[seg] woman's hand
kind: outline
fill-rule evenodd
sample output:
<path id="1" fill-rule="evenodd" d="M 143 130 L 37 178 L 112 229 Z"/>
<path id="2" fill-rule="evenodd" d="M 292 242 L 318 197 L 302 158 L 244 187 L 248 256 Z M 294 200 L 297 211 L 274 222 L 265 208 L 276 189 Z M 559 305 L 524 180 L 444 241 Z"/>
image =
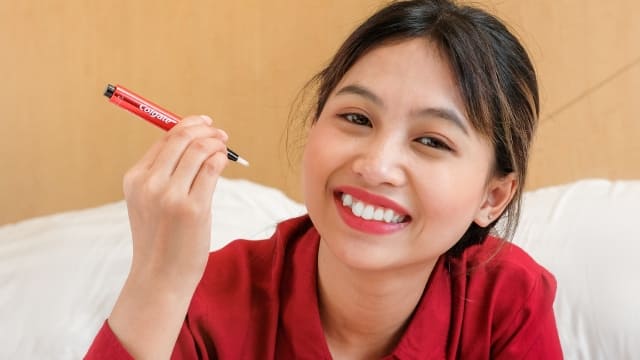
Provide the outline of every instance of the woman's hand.
<path id="1" fill-rule="evenodd" d="M 109 325 L 125 347 L 136 358 L 169 358 L 192 296 L 206 265 L 210 244 L 212 195 L 218 178 L 227 164 L 226 143 L 228 137 L 225 132 L 211 126 L 211 119 L 205 116 L 193 116 L 186 118 L 168 132 L 166 136 L 151 147 L 141 160 L 126 173 L 123 184 L 133 239 L 133 256 L 130 274 L 109 319 Z"/>
<path id="2" fill-rule="evenodd" d="M 210 126 L 211 119 L 204 116 L 187 117 L 168 132 L 166 136 L 153 146 L 136 165 L 126 173 L 123 184 L 133 239 L 133 252 L 132 273 L 139 273 L 160 280 L 196 286 L 206 265 L 210 243 L 211 221 L 211 199 L 218 177 L 227 164 L 226 143 L 228 136 L 223 131 Z"/>

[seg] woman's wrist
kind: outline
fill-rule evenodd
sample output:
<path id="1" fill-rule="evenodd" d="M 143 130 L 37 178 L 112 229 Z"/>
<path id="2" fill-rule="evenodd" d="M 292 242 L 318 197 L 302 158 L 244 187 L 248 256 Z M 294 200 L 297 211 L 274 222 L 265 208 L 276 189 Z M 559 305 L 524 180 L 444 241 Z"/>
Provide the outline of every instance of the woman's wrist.
<path id="1" fill-rule="evenodd" d="M 192 285 L 193 281 L 186 281 L 180 284 L 173 280 L 169 281 L 165 278 L 154 278 L 139 276 L 132 271 L 124 286 L 108 321 L 113 332 L 118 338 L 127 351 L 135 358 L 169 358 L 181 327 L 183 323 L 197 283 Z"/>
<path id="2" fill-rule="evenodd" d="M 166 295 L 172 294 L 177 297 L 187 294 L 190 299 L 203 274 L 206 263 L 202 266 L 194 264 L 187 264 L 187 266 L 170 266 L 163 264 L 155 265 L 151 262 L 146 262 L 137 266 L 135 259 L 126 282 L 134 287 L 146 288 L 146 291 L 154 293 L 162 293 Z"/>

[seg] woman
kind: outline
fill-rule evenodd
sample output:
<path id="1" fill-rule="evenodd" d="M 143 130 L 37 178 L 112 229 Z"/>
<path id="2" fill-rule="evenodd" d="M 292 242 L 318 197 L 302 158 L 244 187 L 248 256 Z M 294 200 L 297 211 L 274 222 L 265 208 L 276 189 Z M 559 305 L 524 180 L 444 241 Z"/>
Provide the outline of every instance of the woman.
<path id="1" fill-rule="evenodd" d="M 538 116 L 538 94 L 534 70 L 524 49 L 499 21 L 483 11 L 442 0 L 417 0 L 393 3 L 373 15 L 348 38 L 327 67 L 316 78 L 318 85 L 317 103 L 303 157 L 303 186 L 308 215 L 281 223 L 273 237 L 264 241 L 237 241 L 209 255 L 210 203 L 217 179 L 226 165 L 226 133 L 213 127 L 208 116 L 187 117 L 152 148 L 125 176 L 124 185 L 134 242 L 133 266 L 115 307 L 89 350 L 87 358 L 147 358 L 312 359 L 439 358 L 553 359 L 562 357 L 552 307 L 556 285 L 552 276 L 517 247 L 488 234 L 500 218 L 506 216 L 506 236 L 515 229 L 526 170 L 528 151 Z"/>

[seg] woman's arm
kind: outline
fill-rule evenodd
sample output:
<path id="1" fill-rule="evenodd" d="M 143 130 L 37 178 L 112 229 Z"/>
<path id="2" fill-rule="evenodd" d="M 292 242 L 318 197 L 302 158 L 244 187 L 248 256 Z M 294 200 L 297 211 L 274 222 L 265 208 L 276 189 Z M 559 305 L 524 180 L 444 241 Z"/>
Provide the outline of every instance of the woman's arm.
<path id="1" fill-rule="evenodd" d="M 108 321 L 108 325 L 129 354 L 137 359 L 166 359 L 170 357 L 195 289 L 202 276 L 208 257 L 211 227 L 211 199 L 217 180 L 227 163 L 226 146 L 227 135 L 221 130 L 211 127 L 211 119 L 204 116 L 187 117 L 151 148 L 137 164 L 126 173 L 123 184 L 133 239 L 133 256 L 131 270 Z M 100 351 L 93 346 L 88 356 L 99 355 Z"/>

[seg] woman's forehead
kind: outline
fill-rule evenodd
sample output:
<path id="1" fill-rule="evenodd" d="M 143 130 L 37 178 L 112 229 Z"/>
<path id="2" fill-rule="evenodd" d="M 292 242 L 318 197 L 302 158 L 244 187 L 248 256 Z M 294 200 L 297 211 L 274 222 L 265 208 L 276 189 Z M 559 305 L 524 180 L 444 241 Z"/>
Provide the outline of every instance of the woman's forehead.
<path id="1" fill-rule="evenodd" d="M 414 38 L 409 40 L 391 42 L 373 48 L 360 57 L 344 75 L 333 90 L 332 95 L 348 94 L 361 96 L 379 105 L 385 105 L 388 101 L 406 100 L 412 102 L 426 102 L 418 105 L 428 105 L 432 103 L 456 107 L 463 113 L 465 108 L 455 75 L 447 58 L 436 44 L 423 38 Z"/>
<path id="2" fill-rule="evenodd" d="M 370 82 L 369 87 L 375 87 L 377 81 L 383 80 L 391 82 L 395 80 L 401 84 L 412 80 L 416 82 L 423 81 L 430 83 L 437 81 L 448 86 L 457 87 L 455 76 L 448 58 L 443 53 L 438 46 L 424 38 L 414 38 L 401 41 L 396 41 L 379 45 L 369 50 L 359 57 L 343 76 L 337 87 L 349 82 Z"/>

